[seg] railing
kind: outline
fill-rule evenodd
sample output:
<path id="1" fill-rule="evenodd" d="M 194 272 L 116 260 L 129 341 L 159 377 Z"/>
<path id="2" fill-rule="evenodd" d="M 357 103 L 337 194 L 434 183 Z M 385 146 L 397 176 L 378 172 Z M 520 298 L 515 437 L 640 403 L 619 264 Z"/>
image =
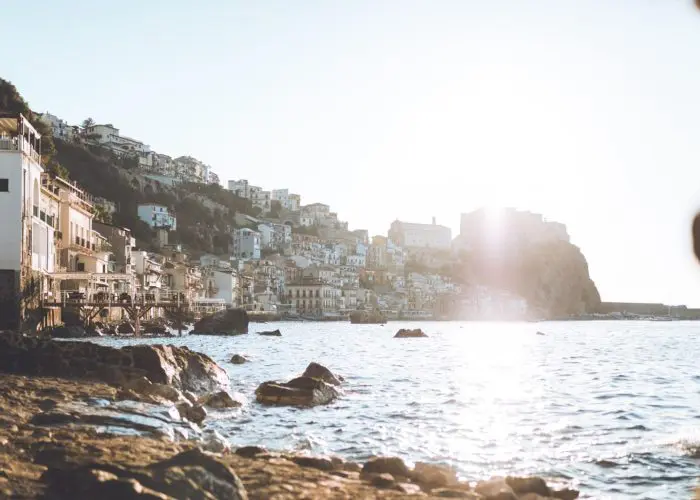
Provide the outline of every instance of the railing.
<path id="1" fill-rule="evenodd" d="M 155 305 L 172 306 L 187 305 L 191 303 L 185 293 L 179 292 L 143 292 L 137 293 L 119 292 L 115 293 L 109 292 L 70 290 L 68 291 L 62 291 L 59 296 L 53 299 L 62 303 L 78 305 L 83 304 L 104 304 L 105 306 L 114 305 Z M 207 302 L 212 301 L 218 303 L 224 304 L 224 300 L 214 299 L 208 299 Z"/>

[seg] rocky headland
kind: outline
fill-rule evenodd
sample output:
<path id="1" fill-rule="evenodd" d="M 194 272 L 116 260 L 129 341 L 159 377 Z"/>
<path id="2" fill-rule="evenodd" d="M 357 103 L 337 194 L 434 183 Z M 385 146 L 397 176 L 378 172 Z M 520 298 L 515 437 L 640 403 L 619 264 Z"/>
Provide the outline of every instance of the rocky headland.
<path id="1" fill-rule="evenodd" d="M 227 374 L 207 356 L 186 349 L 172 346 L 131 346 L 117 349 L 84 342 L 43 340 L 8 332 L 0 333 L 0 485 L 0 497 L 60 499 L 89 498 L 149 499 L 194 498 L 318 499 L 333 498 L 455 498 L 512 500 L 573 499 L 579 494 L 562 486 L 548 485 L 542 478 L 493 478 L 487 481 L 467 481 L 447 466 L 419 463 L 413 467 L 396 457 L 375 457 L 360 465 L 335 457 L 315 457 L 292 453 L 268 451 L 263 446 L 245 446 L 234 450 L 226 438 L 207 428 L 208 411 L 232 411 L 246 403 L 246 395 L 231 394 Z M 339 394 L 344 378 L 313 362 L 298 379 L 310 387 L 319 382 Z"/>

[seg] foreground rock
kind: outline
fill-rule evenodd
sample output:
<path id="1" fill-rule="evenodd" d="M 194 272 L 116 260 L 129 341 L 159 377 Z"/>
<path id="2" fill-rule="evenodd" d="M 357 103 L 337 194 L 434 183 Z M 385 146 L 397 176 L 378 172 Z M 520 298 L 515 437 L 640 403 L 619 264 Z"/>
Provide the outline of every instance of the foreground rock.
<path id="1" fill-rule="evenodd" d="M 259 335 L 266 336 L 282 336 L 282 335 L 279 329 L 277 329 L 275 330 L 258 332 Z"/>
<path id="2" fill-rule="evenodd" d="M 201 394 L 227 390 L 230 384 L 226 372 L 207 356 L 182 347 L 157 345 L 141 345 L 127 346 L 119 349 L 80 341 L 56 341 L 25 336 L 12 332 L 0 332 L 0 372 L 17 374 L 61 377 L 100 381 L 115 385 L 123 385 L 145 377 L 150 383 L 167 385 L 181 390 Z"/>
<path id="3" fill-rule="evenodd" d="M 226 391 L 218 391 L 218 392 L 206 395 L 201 398 L 198 403 L 204 406 L 214 409 L 224 409 L 241 407 L 243 405 L 242 401 L 236 399 Z"/>
<path id="4" fill-rule="evenodd" d="M 248 333 L 248 329 L 249 319 L 246 311 L 242 309 L 227 309 L 201 319 L 194 324 L 192 334 L 227 335 L 236 335 Z"/>
<path id="5" fill-rule="evenodd" d="M 417 329 L 401 329 L 395 334 L 394 338 L 410 338 L 429 337 L 419 328 Z"/>
<path id="6" fill-rule="evenodd" d="M 246 357 L 238 354 L 234 354 L 231 359 L 230 362 L 234 364 L 243 364 L 249 362 L 249 359 Z"/>
<path id="7" fill-rule="evenodd" d="M 232 469 L 212 456 L 198 449 L 193 449 L 179 454 L 169 459 L 140 468 L 115 467 L 109 464 L 90 464 L 66 470 L 50 467 L 42 477 L 47 486 L 46 496 L 50 498 L 70 500 L 77 498 L 118 498 L 126 500 L 137 499 L 154 499 L 216 498 L 236 500 L 246 500 L 248 496 L 241 481 Z"/>

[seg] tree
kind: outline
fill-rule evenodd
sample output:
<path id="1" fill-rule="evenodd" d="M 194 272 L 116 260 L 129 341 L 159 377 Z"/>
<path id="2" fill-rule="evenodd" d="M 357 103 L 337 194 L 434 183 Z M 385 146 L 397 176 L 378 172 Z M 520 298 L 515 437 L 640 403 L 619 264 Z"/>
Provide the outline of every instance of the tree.
<path id="1" fill-rule="evenodd" d="M 95 125 L 95 121 L 90 117 L 87 117 L 82 123 L 82 128 L 86 130 L 94 126 Z"/>
<path id="2" fill-rule="evenodd" d="M 270 217 L 279 218 L 282 207 L 281 202 L 278 200 L 272 200 L 271 203 L 270 207 L 269 214 Z"/>

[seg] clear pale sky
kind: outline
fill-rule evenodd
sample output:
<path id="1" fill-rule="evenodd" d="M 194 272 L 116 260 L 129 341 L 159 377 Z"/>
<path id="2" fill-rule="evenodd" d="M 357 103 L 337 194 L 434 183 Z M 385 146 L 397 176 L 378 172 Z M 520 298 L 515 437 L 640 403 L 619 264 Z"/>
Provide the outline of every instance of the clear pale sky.
<path id="1" fill-rule="evenodd" d="M 12 81 L 36 111 L 49 111 L 75 124 L 87 117 L 116 125 L 123 134 L 145 141 L 156 151 L 176 156 L 188 153 L 212 165 L 223 181 L 243 177 L 267 189 L 287 187 L 302 195 L 302 202 L 328 202 L 350 226 L 384 234 L 393 218 L 428 223 L 432 216 L 458 233 L 460 213 L 485 205 L 510 206 L 537 211 L 567 224 L 573 242 L 582 248 L 604 300 L 657 301 L 700 306 L 700 267 L 691 255 L 689 227 L 692 216 L 700 206 L 700 15 L 689 0 L 479 0 L 370 0 L 152 1 L 123 0 L 117 4 L 91 1 L 56 2 L 42 0 L 28 8 L 21 1 L 2 6 L 4 38 L 0 76 Z"/>

